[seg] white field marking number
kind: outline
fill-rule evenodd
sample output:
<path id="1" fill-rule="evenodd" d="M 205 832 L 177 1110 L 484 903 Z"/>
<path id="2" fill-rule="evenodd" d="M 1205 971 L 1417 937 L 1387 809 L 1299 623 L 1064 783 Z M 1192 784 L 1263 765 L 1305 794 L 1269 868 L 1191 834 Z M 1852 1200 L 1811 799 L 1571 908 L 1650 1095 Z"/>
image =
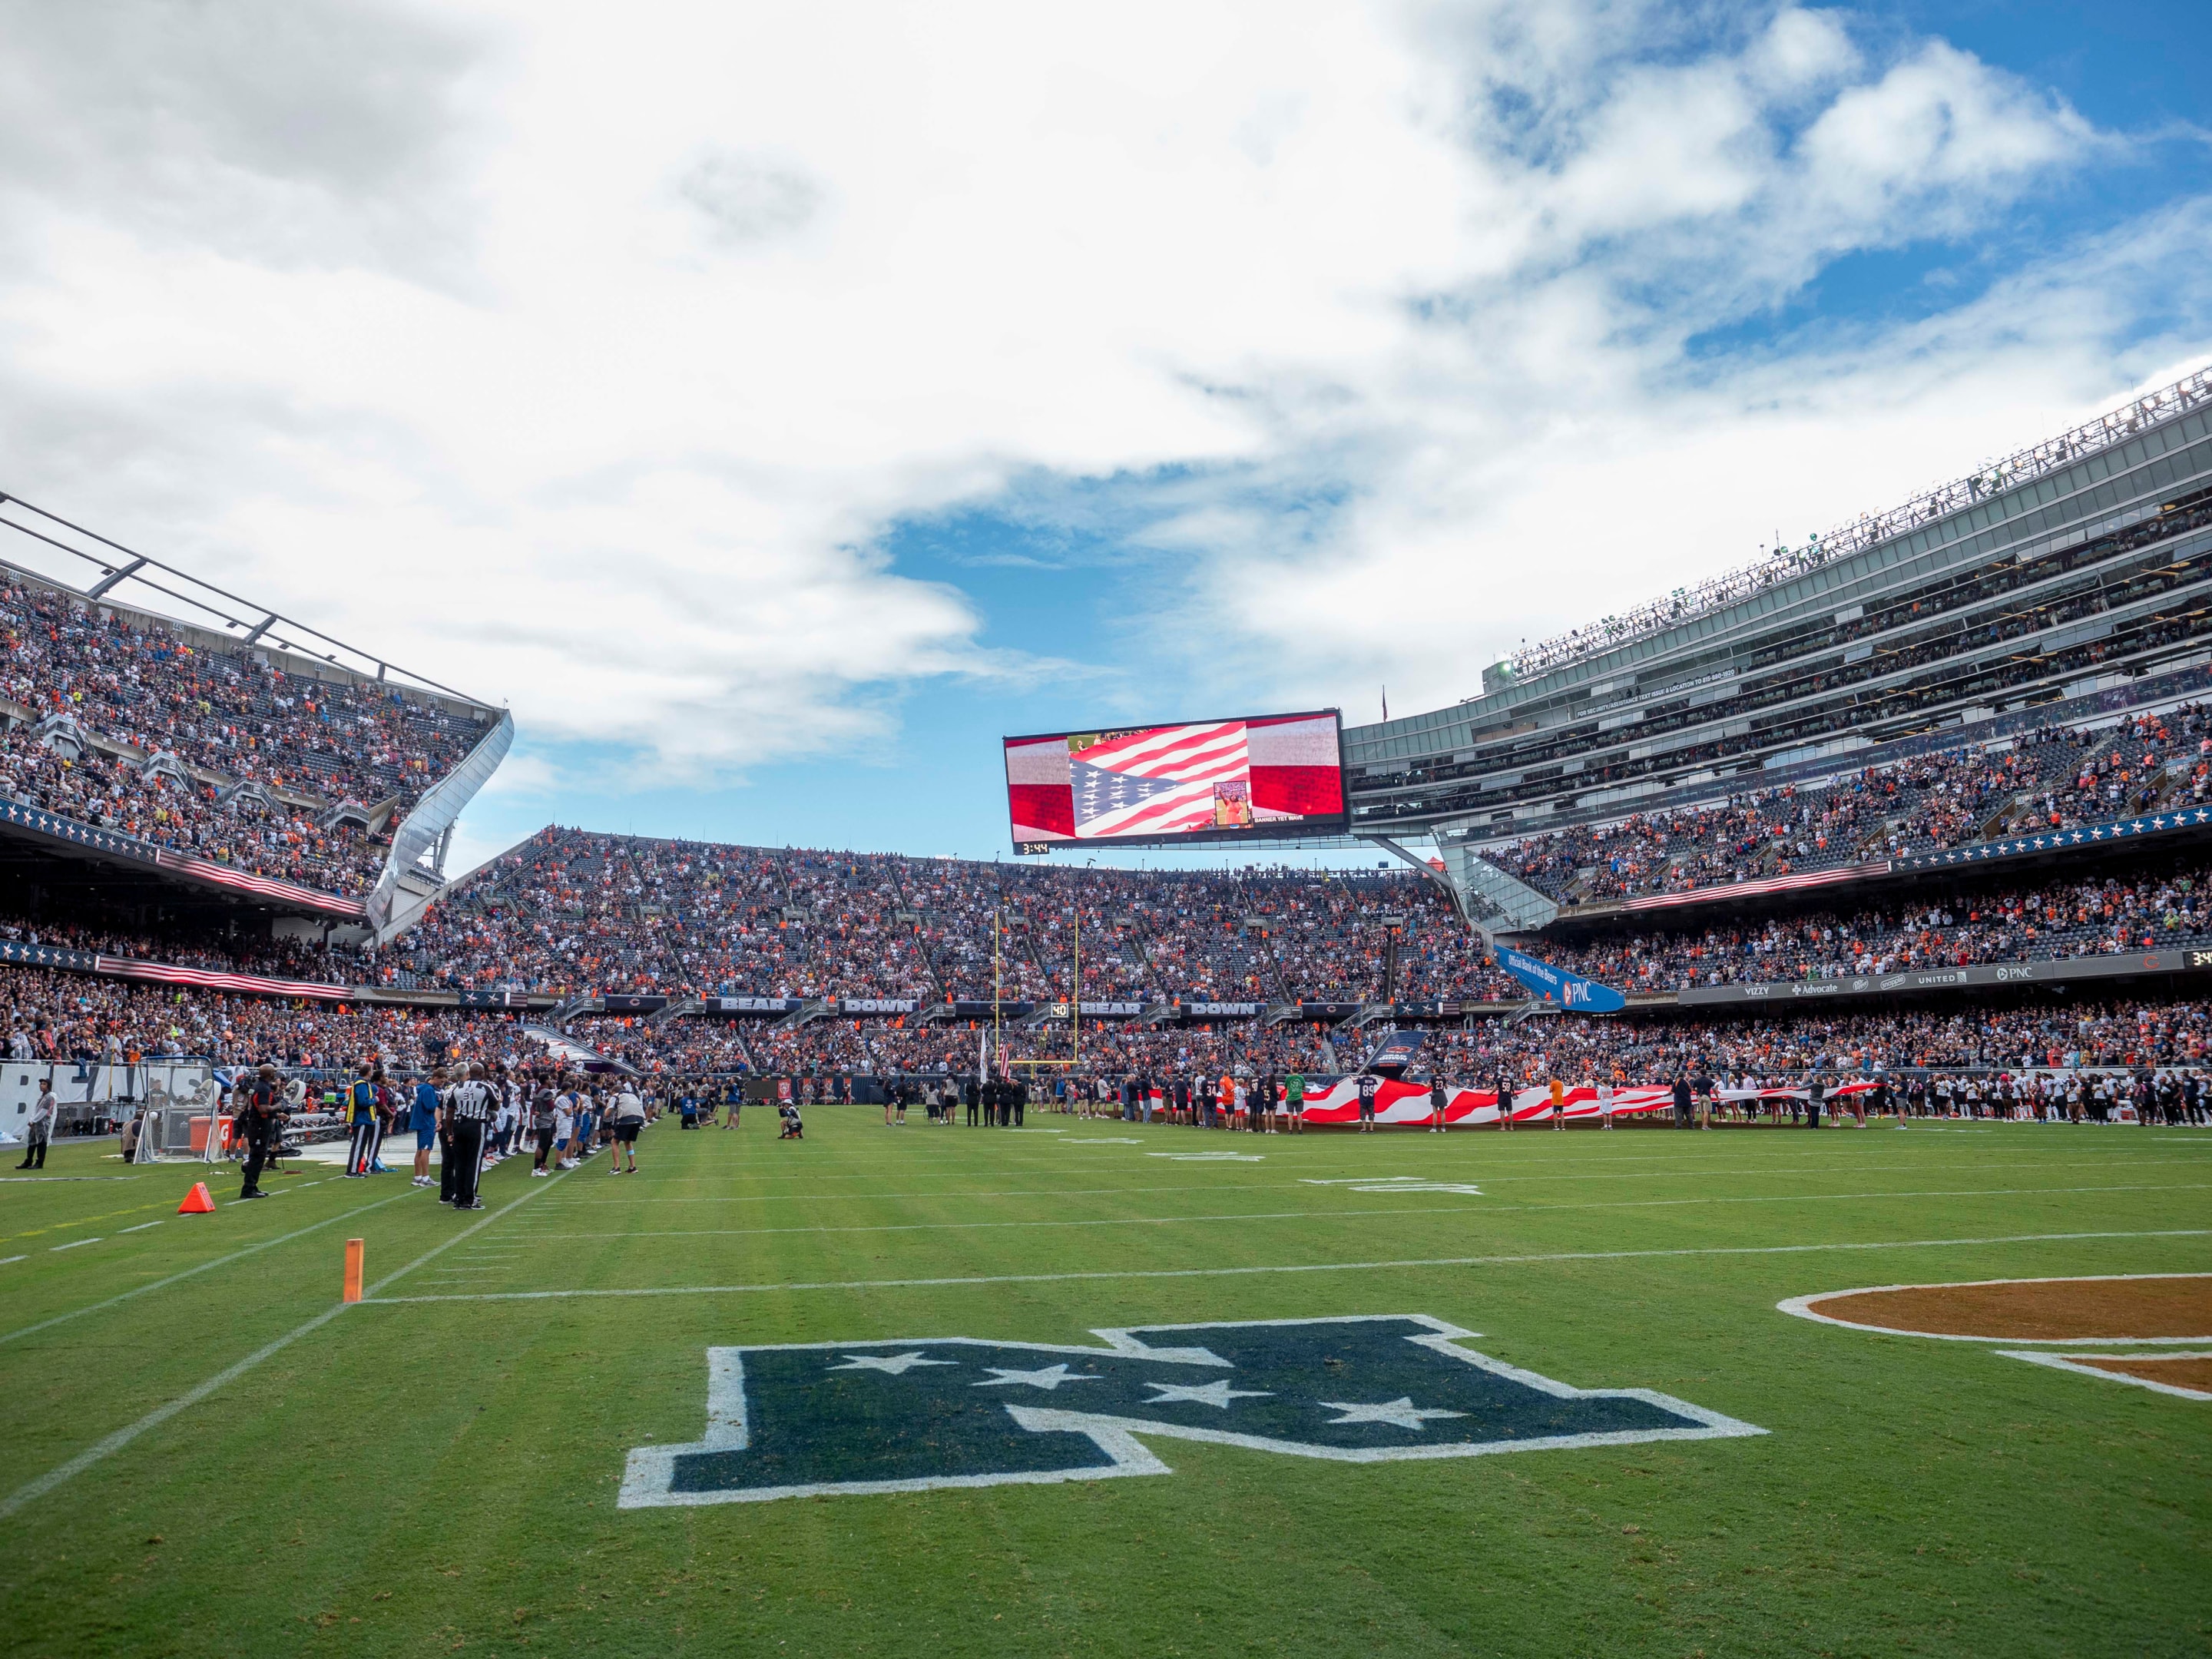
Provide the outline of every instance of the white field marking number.
<path id="1" fill-rule="evenodd" d="M 1265 1155 L 1223 1151 L 1188 1152 L 1153 1152 L 1148 1156 L 1177 1161 L 1218 1162 L 1261 1162 Z"/>
<path id="2" fill-rule="evenodd" d="M 1356 1194 L 1439 1193 L 1481 1196 L 1481 1189 L 1473 1183 L 1441 1182 L 1417 1176 L 1304 1179 L 1302 1184 L 1346 1186 Z"/>

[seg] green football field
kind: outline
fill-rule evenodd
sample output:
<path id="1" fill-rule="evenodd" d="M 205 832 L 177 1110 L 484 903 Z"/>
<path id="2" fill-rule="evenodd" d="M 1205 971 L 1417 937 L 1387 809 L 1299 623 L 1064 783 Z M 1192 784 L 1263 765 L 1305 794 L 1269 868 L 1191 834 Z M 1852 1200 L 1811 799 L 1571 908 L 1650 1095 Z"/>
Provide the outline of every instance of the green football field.
<path id="1" fill-rule="evenodd" d="M 817 1109 L 803 1144 L 779 1144 L 764 1110 L 736 1132 L 648 1129 L 637 1176 L 491 1171 L 483 1214 L 455 1214 L 397 1176 L 348 1182 L 311 1165 L 245 1206 L 225 1171 L 213 1216 L 177 1217 L 190 1168 L 125 1169 L 101 1147 L 61 1147 L 43 1176 L 0 1183 L 1 1649 L 10 1654 L 404 1654 L 524 1647 L 594 1654 L 2184 1654 L 2212 1638 L 2212 1405 L 2021 1362 L 1988 1344 L 1869 1334 L 1778 1313 L 1784 1297 L 1887 1283 L 2212 1270 L 2212 1133 L 2026 1126 L 1255 1137 L 1035 1116 L 1023 1133 L 884 1126 L 872 1108 Z M 339 1303 L 343 1241 L 366 1239 L 368 1297 Z M 1556 1418 L 1588 1443 L 1510 1450 Z M 1156 1426 L 1085 1432 L 1087 1410 Z M 1705 1425 L 1654 1439 L 1636 1424 Z"/>

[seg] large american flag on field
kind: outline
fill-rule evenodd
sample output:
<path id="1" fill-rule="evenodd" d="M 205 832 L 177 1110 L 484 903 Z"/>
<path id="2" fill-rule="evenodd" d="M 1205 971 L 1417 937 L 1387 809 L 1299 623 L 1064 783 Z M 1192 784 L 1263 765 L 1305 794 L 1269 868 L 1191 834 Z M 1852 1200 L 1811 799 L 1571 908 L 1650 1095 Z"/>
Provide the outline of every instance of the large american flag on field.
<path id="1" fill-rule="evenodd" d="M 1215 825 L 1217 786 L 1238 786 L 1231 793 L 1249 794 L 1249 770 L 1246 723 L 1237 720 L 1159 728 L 1105 739 L 1073 752 L 1070 760 L 1077 838 L 1184 832 Z"/>

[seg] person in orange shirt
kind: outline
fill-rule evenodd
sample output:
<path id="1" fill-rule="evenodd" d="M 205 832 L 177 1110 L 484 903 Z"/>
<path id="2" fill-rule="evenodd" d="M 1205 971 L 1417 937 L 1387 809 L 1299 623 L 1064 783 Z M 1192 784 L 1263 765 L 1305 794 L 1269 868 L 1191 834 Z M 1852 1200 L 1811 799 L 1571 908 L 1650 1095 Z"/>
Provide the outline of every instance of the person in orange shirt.
<path id="1" fill-rule="evenodd" d="M 1554 1077 L 1550 1080 L 1550 1097 L 1554 1130 L 1563 1131 L 1565 1127 L 1564 1108 L 1565 1086 L 1561 1080 Z"/>
<path id="2" fill-rule="evenodd" d="M 1218 1115 L 1216 1127 L 1233 1129 L 1236 1097 L 1234 1078 L 1225 1071 L 1219 1081 L 1218 1093 Z"/>

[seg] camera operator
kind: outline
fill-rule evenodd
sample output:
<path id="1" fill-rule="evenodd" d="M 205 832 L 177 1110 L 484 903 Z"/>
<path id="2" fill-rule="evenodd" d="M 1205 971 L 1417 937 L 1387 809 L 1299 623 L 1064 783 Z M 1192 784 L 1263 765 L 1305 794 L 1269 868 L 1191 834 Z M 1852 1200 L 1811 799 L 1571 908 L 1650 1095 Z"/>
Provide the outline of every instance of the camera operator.
<path id="1" fill-rule="evenodd" d="M 240 1200 L 266 1196 L 259 1188 L 259 1178 L 269 1160 L 271 1141 L 277 1132 L 282 1091 L 275 1066 L 264 1063 L 239 1092 L 240 1120 L 247 1147 Z"/>

